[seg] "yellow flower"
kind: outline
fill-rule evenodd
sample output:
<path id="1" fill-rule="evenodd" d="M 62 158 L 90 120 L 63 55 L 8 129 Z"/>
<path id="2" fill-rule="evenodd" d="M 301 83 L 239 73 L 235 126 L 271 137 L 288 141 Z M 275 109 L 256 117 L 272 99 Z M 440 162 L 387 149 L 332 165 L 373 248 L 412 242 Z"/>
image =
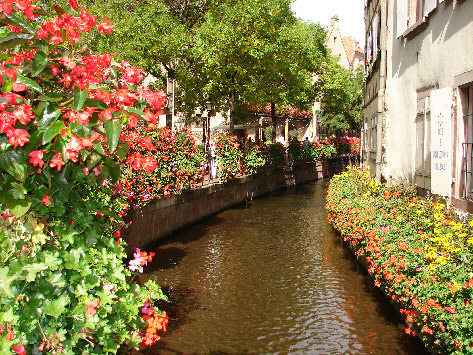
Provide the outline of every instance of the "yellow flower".
<path id="1" fill-rule="evenodd" d="M 473 244 L 473 237 L 472 237 L 468 239 L 467 242 L 469 244 Z"/>

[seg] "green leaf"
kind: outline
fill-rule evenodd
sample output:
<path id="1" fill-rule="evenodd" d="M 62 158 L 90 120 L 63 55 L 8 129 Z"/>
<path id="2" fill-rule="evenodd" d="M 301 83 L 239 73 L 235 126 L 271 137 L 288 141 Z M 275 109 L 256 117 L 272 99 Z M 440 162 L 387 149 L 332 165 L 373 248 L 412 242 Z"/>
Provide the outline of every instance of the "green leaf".
<path id="1" fill-rule="evenodd" d="M 45 144 L 49 142 L 57 136 L 65 126 L 63 125 L 65 124 L 61 121 L 56 121 L 47 129 L 43 136 L 43 144 Z"/>
<path id="2" fill-rule="evenodd" d="M 109 167 L 109 171 L 111 179 L 111 182 L 112 184 L 117 183 L 120 177 L 120 166 L 117 164 L 116 164 Z"/>
<path id="3" fill-rule="evenodd" d="M 26 282 L 31 282 L 35 280 L 36 276 L 36 274 L 48 268 L 45 264 L 41 263 L 33 263 L 25 265 L 23 269 L 27 271 Z"/>
<path id="4" fill-rule="evenodd" d="M 48 57 L 45 53 L 41 51 L 37 51 L 33 60 L 32 65 L 32 75 L 35 76 L 39 75 L 44 69 L 47 65 L 49 61 Z"/>
<path id="5" fill-rule="evenodd" d="M 129 151 L 130 149 L 130 147 L 128 143 L 124 142 L 120 142 L 118 145 L 117 150 L 117 152 L 119 159 L 124 159 Z"/>
<path id="6" fill-rule="evenodd" d="M 8 192 L 11 193 L 14 199 L 24 199 L 27 192 L 23 184 L 14 182 L 11 184 L 13 188 Z"/>
<path id="7" fill-rule="evenodd" d="M 97 99 L 93 99 L 87 98 L 84 103 L 84 107 L 94 107 L 104 110 L 108 108 L 108 105 L 102 101 Z"/>
<path id="8" fill-rule="evenodd" d="M 57 104 L 53 103 L 48 103 L 46 107 L 43 112 L 42 116 L 38 123 L 39 128 L 40 127 L 46 127 L 50 125 L 53 122 L 57 120 L 61 113 L 61 110 L 59 109 Z"/>
<path id="9" fill-rule="evenodd" d="M 15 46 L 26 42 L 34 37 L 34 34 L 28 34 L 14 33 L 1 38 L 0 39 L 0 51 L 3 51 L 10 48 Z"/>
<path id="10" fill-rule="evenodd" d="M 90 158 L 87 164 L 87 168 L 90 170 L 94 168 L 100 161 L 101 163 L 102 158 L 101 156 L 95 153 L 92 153 L 90 156 Z M 96 176 L 94 175 L 93 175 L 91 176 Z"/>
<path id="11" fill-rule="evenodd" d="M 143 118 L 145 117 L 145 112 L 141 110 L 134 108 L 130 106 L 126 106 L 122 109 L 128 112 L 136 114 Z"/>
<path id="12" fill-rule="evenodd" d="M 19 150 L 9 150 L 0 153 L 0 168 L 12 176 L 17 180 L 21 182 L 25 182 L 26 178 L 26 160 L 23 151 Z"/>
<path id="13" fill-rule="evenodd" d="M 62 100 L 63 98 L 63 94 L 54 92 L 47 92 L 37 98 L 42 101 L 54 102 L 58 102 Z"/>
<path id="14" fill-rule="evenodd" d="M 118 144 L 119 139 L 121 130 L 121 125 L 120 120 L 116 119 L 110 119 L 112 120 L 105 121 L 104 124 L 109 145 L 109 149 L 112 154 L 115 150 Z"/>
<path id="15" fill-rule="evenodd" d="M 87 89 L 82 91 L 78 88 L 80 87 L 75 86 L 74 91 L 73 110 L 77 111 L 81 109 L 84 105 L 85 101 L 87 97 L 88 91 Z"/>
<path id="16" fill-rule="evenodd" d="M 13 297 L 13 290 L 11 286 L 11 283 L 15 280 L 16 276 L 14 275 L 12 276 L 8 276 L 9 270 L 7 267 L 3 267 L 5 268 L 0 268 L 0 294 L 2 294 L 8 297 Z"/>
<path id="17" fill-rule="evenodd" d="M 18 218 L 24 215 L 30 208 L 32 203 L 30 199 L 29 198 L 25 199 L 14 199 L 11 194 L 7 194 L 5 197 L 5 202 L 15 216 L 16 217 Z"/>
<path id="18" fill-rule="evenodd" d="M 38 92 L 41 93 L 43 92 L 42 88 L 34 81 L 28 78 L 18 74 L 17 76 L 17 80 L 15 80 L 19 83 L 23 83 L 24 84 L 30 89 Z"/>
<path id="19" fill-rule="evenodd" d="M 63 176 L 63 173 L 58 172 L 54 172 L 52 173 L 50 190 L 52 191 L 52 195 L 55 200 L 66 201 L 68 200 L 69 194 L 69 188 L 67 179 Z"/>
<path id="20" fill-rule="evenodd" d="M 55 318 L 57 318 L 66 311 L 66 306 L 70 303 L 68 298 L 64 296 L 61 295 L 60 297 L 46 304 L 42 309 L 44 313 L 51 316 Z"/>
<path id="21" fill-rule="evenodd" d="M 22 29 L 25 30 L 30 33 L 34 33 L 34 30 L 29 24 L 13 14 L 9 15 L 2 14 L 2 16 L 0 16 L 0 24 L 4 26 L 9 25 L 11 25 Z"/>

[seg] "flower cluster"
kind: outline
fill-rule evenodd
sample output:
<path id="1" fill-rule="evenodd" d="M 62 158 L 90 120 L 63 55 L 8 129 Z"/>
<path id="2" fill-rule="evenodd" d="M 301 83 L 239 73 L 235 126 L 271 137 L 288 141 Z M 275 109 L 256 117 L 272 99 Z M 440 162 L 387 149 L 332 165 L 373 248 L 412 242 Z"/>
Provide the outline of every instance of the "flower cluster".
<path id="1" fill-rule="evenodd" d="M 130 129 L 123 132 L 121 138 L 129 147 L 128 157 L 122 167 L 122 177 L 118 183 L 114 185 L 114 193 L 124 197 L 131 206 L 142 206 L 157 198 L 167 197 L 192 187 L 201 181 L 205 172 L 205 162 L 203 153 L 197 149 L 194 138 L 190 132 L 186 131 L 176 132 L 166 128 L 156 128 L 152 125 L 145 129 Z"/>
<path id="2" fill-rule="evenodd" d="M 156 343 L 160 338 L 157 331 L 166 331 L 169 319 L 167 315 L 164 311 L 159 314 L 153 310 L 148 308 L 145 315 L 143 313 L 142 317 L 146 322 L 147 328 L 144 336 L 143 337 L 142 345 L 146 346 L 150 346 Z"/>
<path id="3" fill-rule="evenodd" d="M 473 295 L 473 247 L 473 222 L 462 221 L 454 212 L 442 203 L 430 200 L 423 200 L 417 197 L 413 188 L 405 187 L 394 187 L 377 183 L 369 176 L 369 172 L 354 167 L 346 172 L 333 178 L 330 185 L 327 200 L 328 220 L 341 233 L 343 238 L 359 257 L 365 260 L 377 286 L 381 288 L 400 308 L 409 326 L 406 330 L 406 334 L 419 335 L 432 350 L 439 353 L 472 353 L 473 345 L 470 321 L 473 316 L 473 307 L 469 306 Z"/>
<path id="4" fill-rule="evenodd" d="M 286 117 L 295 118 L 303 118 L 307 119 L 312 118 L 313 114 L 312 111 L 303 110 L 290 106 L 286 105 L 282 106 L 276 105 L 275 108 L 278 114 Z M 248 111 L 254 113 L 260 113 L 271 114 L 271 105 L 269 104 L 263 107 L 259 106 L 248 107 Z"/>
<path id="5" fill-rule="evenodd" d="M 148 264 L 148 262 L 151 262 L 153 257 L 156 254 L 152 252 L 149 253 L 142 251 L 138 248 L 135 248 L 135 252 L 133 255 L 134 259 L 130 260 L 129 262 L 129 266 L 128 268 L 132 271 L 137 271 L 140 273 L 144 272 L 143 271 L 143 266 Z"/>
<path id="6" fill-rule="evenodd" d="M 226 133 L 222 133 L 215 137 L 215 147 L 218 165 L 218 175 L 222 181 L 230 180 L 234 177 L 244 172 L 242 162 L 243 154 L 241 150 L 236 136 L 232 136 Z"/>

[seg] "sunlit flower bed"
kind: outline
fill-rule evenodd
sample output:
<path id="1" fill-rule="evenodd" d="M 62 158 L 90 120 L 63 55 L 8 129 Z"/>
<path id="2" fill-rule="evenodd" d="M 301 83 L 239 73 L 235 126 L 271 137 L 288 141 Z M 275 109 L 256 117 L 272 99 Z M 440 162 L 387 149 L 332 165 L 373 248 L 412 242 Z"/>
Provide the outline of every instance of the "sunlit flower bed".
<path id="1" fill-rule="evenodd" d="M 376 285 L 401 307 L 401 312 L 409 326 L 405 330 L 406 334 L 418 335 L 431 350 L 441 353 L 456 354 L 473 353 L 473 308 L 470 304 L 473 294 L 473 257 L 472 253 L 473 235 L 473 222 L 460 219 L 459 215 L 441 203 L 430 200 L 423 200 L 417 197 L 412 187 L 395 187 L 377 183 L 369 176 L 369 172 L 356 168 L 350 168 L 345 172 L 336 176 L 331 180 L 327 198 L 328 221 L 341 233 L 344 241 L 354 250 L 356 255 L 366 260 Z"/>

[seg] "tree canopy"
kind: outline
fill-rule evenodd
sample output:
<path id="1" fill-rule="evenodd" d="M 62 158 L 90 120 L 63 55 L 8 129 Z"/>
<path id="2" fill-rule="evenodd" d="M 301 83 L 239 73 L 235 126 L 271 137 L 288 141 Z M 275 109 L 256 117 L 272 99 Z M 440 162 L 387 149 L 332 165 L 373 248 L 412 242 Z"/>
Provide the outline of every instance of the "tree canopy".
<path id="1" fill-rule="evenodd" d="M 361 67 L 355 71 L 342 67 L 338 62 L 338 58 L 329 56 L 327 60 L 322 73 L 318 78 L 316 82 L 316 87 L 319 94 L 320 106 L 320 112 L 322 116 L 322 124 L 330 129 L 335 130 L 359 129 L 362 120 L 363 100 L 363 72 Z"/>
<path id="2" fill-rule="evenodd" d="M 157 84 L 163 87 L 167 77 L 175 78 L 178 84 L 175 100 L 175 110 L 191 118 L 197 107 L 203 108 L 210 97 L 216 110 L 230 113 L 230 124 L 234 123 L 238 109 L 243 117 L 248 107 L 273 103 L 273 107 L 291 106 L 301 110 L 309 110 L 316 96 L 320 94 L 324 116 L 324 124 L 334 128 L 346 128 L 355 126 L 359 112 L 358 78 L 343 70 L 332 60 L 326 60 L 325 36 L 323 27 L 318 24 L 306 23 L 296 18 L 290 7 L 291 0 L 140 0 L 124 3 L 118 0 L 86 0 L 89 10 L 103 17 L 107 16 L 116 27 L 110 36 L 103 37 L 95 35 L 88 37 L 93 49 L 117 53 L 116 60 L 126 60 L 163 80 Z M 319 82 L 314 86 L 313 74 L 319 74 Z"/>

